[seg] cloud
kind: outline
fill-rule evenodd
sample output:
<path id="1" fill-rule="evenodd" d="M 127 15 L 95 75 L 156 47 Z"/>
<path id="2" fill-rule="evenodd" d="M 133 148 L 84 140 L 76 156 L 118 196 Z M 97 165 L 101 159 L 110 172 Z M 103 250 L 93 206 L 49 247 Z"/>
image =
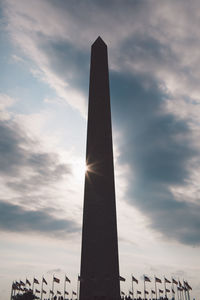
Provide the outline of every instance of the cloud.
<path id="1" fill-rule="evenodd" d="M 88 75 L 89 55 L 89 48 L 92 42 L 101 34 L 109 46 L 110 66 L 119 70 L 128 70 L 134 73 L 145 73 L 156 78 L 168 91 L 182 94 L 190 94 L 190 97 L 197 97 L 200 93 L 198 81 L 199 71 L 197 67 L 199 59 L 199 43 L 198 20 L 198 2 L 194 3 L 195 10 L 188 10 L 188 1 L 176 2 L 155 2 L 152 6 L 146 1 L 127 1 L 125 6 L 121 1 L 111 1 L 109 5 L 103 2 L 99 5 L 98 1 L 88 1 L 74 5 L 73 1 L 60 1 L 58 6 L 52 1 L 35 1 L 31 8 L 27 1 L 21 0 L 17 4 L 12 0 L 7 0 L 4 9 L 8 23 L 7 27 L 15 44 L 19 46 L 33 61 L 36 68 L 32 68 L 35 75 L 49 84 L 56 92 L 61 99 L 65 99 L 71 106 L 79 110 L 84 116 L 86 112 L 85 100 L 88 89 Z M 179 17 L 179 23 L 176 22 L 176 15 L 181 9 L 182 13 Z M 194 33 L 191 39 L 191 32 Z"/>
<path id="2" fill-rule="evenodd" d="M 57 232 L 58 236 L 79 230 L 74 220 L 75 217 L 66 212 L 61 201 L 64 197 L 68 197 L 69 192 L 73 187 L 68 188 L 68 182 L 73 175 L 71 163 L 62 162 L 61 157 L 56 151 L 49 151 L 48 147 L 45 147 L 39 137 L 33 136 L 33 132 L 23 126 L 23 119 L 18 118 L 17 115 L 8 112 L 7 108 L 11 106 L 14 102 L 11 98 L 5 95 L 1 95 L 1 99 L 8 100 L 6 105 L 1 107 L 2 112 L 0 120 L 0 184 L 1 188 L 0 195 L 0 210 L 3 215 L 1 226 L 1 230 L 17 232 L 26 232 L 30 231 L 36 233 L 40 233 L 48 232 L 48 236 Z M 65 201 L 65 206 L 69 203 Z"/>
<path id="3" fill-rule="evenodd" d="M 0 93 L 0 118 L 1 120 L 5 120 L 10 119 L 10 115 L 8 111 L 6 110 L 9 109 L 16 101 L 17 100 L 5 94 Z"/>
<path id="4" fill-rule="evenodd" d="M 194 186 L 194 180 L 197 187 L 199 180 L 198 175 L 199 156 L 197 132 L 193 128 L 199 129 L 196 107 L 200 100 L 199 79 L 199 71 L 198 64 L 199 60 L 200 34 L 198 28 L 199 19 L 198 12 L 200 7 L 198 1 L 194 1 L 191 7 L 187 1 L 176 2 L 166 1 L 153 1 L 154 6 L 147 1 L 127 1 L 125 6 L 121 1 L 108 2 L 88 1 L 74 5 L 74 1 L 59 1 L 59 5 L 51 1 L 35 1 L 31 8 L 27 1 L 20 1 L 7 0 L 5 7 L 8 24 L 8 29 L 15 44 L 19 46 L 31 58 L 35 65 L 33 73 L 55 90 L 59 98 L 64 99 L 73 107 L 85 115 L 85 96 L 88 90 L 87 85 L 89 58 L 89 46 L 98 35 L 102 35 L 109 47 L 110 67 L 112 71 L 111 78 L 113 116 L 117 130 L 122 133 L 119 143 L 120 158 L 119 162 L 121 166 L 129 164 L 131 170 L 127 180 L 129 186 L 127 195 L 129 202 L 140 210 L 144 215 L 148 216 L 152 227 L 166 236 L 186 244 L 199 245 L 199 236 L 198 232 L 199 192 Z M 31 189 L 31 183 L 46 182 L 51 182 L 57 175 L 56 169 L 59 163 L 53 166 L 54 171 L 44 177 L 33 157 L 25 160 L 24 166 L 31 165 L 32 169 L 37 170 L 39 177 L 31 176 L 32 181 L 26 179 L 20 182 L 12 180 L 7 184 L 15 190 Z M 195 192 L 178 197 L 178 189 L 189 189 L 194 188 Z M 35 158 L 38 162 L 43 161 L 37 154 Z M 48 156 L 47 161 L 52 161 L 52 155 Z M 186 114 L 188 106 L 190 110 L 190 116 Z M 16 152 L 20 159 L 20 152 L 18 147 Z"/>
<path id="5" fill-rule="evenodd" d="M 30 232 L 37 233 L 53 237 L 60 237 L 67 236 L 71 234 L 79 232 L 80 229 L 74 221 L 65 219 L 61 219 L 53 217 L 52 215 L 48 213 L 48 209 L 44 210 L 45 211 L 39 210 L 24 210 L 21 206 L 17 205 L 13 205 L 0 200 L 0 209 L 1 213 L 0 224 L 0 230 L 10 232 L 25 233 Z"/>
<path id="6" fill-rule="evenodd" d="M 140 76 L 133 77 L 123 74 L 112 73 L 112 93 L 114 113 L 115 118 L 114 122 L 123 137 L 120 142 L 119 150 L 121 154 L 119 160 L 120 165 L 130 165 L 129 184 L 127 195 L 129 202 L 149 217 L 150 225 L 153 229 L 162 233 L 165 237 L 173 239 L 185 244 L 200 245 L 200 224 L 199 219 L 200 207 L 198 202 L 192 203 L 183 195 L 183 199 L 177 199 L 176 194 L 172 193 L 171 187 L 190 186 L 192 172 L 194 168 L 198 168 L 200 156 L 200 152 L 195 143 L 193 131 L 188 124 L 187 120 L 181 120 L 171 113 L 165 111 L 163 103 L 168 95 L 164 93 L 157 87 L 156 83 L 152 78 Z"/>
<path id="7" fill-rule="evenodd" d="M 51 153 L 39 151 L 37 149 L 38 141 L 30 138 L 17 123 L 11 120 L 7 120 L 5 121 L 0 121 L 0 162 L 1 168 L 0 172 L 2 176 L 6 176 L 7 180 L 7 185 L 13 189 L 22 192 L 33 190 L 37 187 L 39 189 L 46 185 L 47 186 L 62 179 L 63 176 L 71 174 L 70 165 L 60 163 L 57 153 Z"/>

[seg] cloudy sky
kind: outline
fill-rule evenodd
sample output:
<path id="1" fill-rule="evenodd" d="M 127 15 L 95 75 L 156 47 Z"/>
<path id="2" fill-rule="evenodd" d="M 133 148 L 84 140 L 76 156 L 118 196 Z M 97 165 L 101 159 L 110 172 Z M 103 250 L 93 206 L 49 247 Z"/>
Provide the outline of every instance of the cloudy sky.
<path id="1" fill-rule="evenodd" d="M 200 298 L 200 260 L 199 256 L 200 236 L 200 54 L 200 1 L 174 0 L 113 0 L 109 1 L 87 0 L 81 1 L 67 0 L 2 0 L 0 6 L 0 162 L 0 266 L 0 293 L 5 300 L 9 299 L 12 280 L 32 280 L 33 276 L 41 280 L 43 274 L 50 284 L 53 273 L 63 281 L 65 272 L 72 282 L 68 290 L 76 289 L 76 281 L 80 268 L 80 252 L 84 178 L 90 48 L 95 39 L 100 35 L 108 45 L 115 166 L 120 266 L 120 273 L 127 281 L 120 286 L 125 293 L 131 288 L 130 274 L 141 280 L 138 289 L 142 289 L 142 275 L 175 278 L 180 280 L 187 279 L 193 288 L 192 297 Z M 153 288 L 153 283 L 148 283 L 148 289 Z M 62 284 L 55 287 L 62 291 Z"/>

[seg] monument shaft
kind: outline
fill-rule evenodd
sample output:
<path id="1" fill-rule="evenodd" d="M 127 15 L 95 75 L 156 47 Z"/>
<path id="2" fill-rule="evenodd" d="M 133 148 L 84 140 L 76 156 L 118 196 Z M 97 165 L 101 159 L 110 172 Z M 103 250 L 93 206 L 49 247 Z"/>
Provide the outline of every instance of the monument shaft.
<path id="1" fill-rule="evenodd" d="M 80 300 L 105 299 L 116 300 L 120 299 L 119 271 L 118 252 L 117 226 L 116 219 L 115 191 L 114 178 L 112 136 L 109 86 L 107 47 L 100 37 L 92 44 L 91 57 L 90 81 L 89 96 L 88 122 L 87 135 L 87 145 L 86 156 L 87 170 L 85 178 L 84 206 L 83 217 L 82 242 L 80 288 Z"/>

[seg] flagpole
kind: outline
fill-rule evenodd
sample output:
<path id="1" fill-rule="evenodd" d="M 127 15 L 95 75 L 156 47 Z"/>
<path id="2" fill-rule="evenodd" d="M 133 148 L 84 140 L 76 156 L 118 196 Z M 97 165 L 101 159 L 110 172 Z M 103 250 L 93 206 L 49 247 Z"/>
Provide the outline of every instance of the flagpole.
<path id="1" fill-rule="evenodd" d="M 132 282 L 132 299 L 134 300 L 134 295 L 133 282 L 133 274 L 131 275 L 132 277 L 131 276 Z"/>
<path id="2" fill-rule="evenodd" d="M 22 292 L 22 287 L 20 282 L 20 292 Z M 21 278 L 20 281 L 21 283 Z"/>
<path id="3" fill-rule="evenodd" d="M 33 293 L 34 295 L 34 282 L 35 276 L 33 279 L 33 283 L 32 287 Z"/>
<path id="4" fill-rule="evenodd" d="M 13 292 L 13 281 L 12 283 L 11 290 L 11 294 L 10 299 L 12 300 Z"/>
<path id="5" fill-rule="evenodd" d="M 189 288 L 188 291 L 188 300 L 190 300 Z"/>
<path id="6" fill-rule="evenodd" d="M 179 300 L 179 298 L 178 287 L 178 283 L 177 286 L 177 296 L 178 300 Z"/>
<path id="7" fill-rule="evenodd" d="M 184 293 L 184 296 L 185 300 L 187 300 L 185 286 L 185 282 L 183 278 Z"/>
<path id="8" fill-rule="evenodd" d="M 16 294 L 17 287 L 16 284 L 16 280 L 15 282 L 15 286 L 14 293 L 14 297 Z"/>
<path id="9" fill-rule="evenodd" d="M 181 293 L 181 289 L 179 292 L 179 299 L 182 300 Z M 180 284 L 180 281 L 178 277 L 178 284 Z M 180 285 L 179 287 L 181 288 Z"/>
<path id="10" fill-rule="evenodd" d="M 188 290 L 187 286 L 185 292 L 186 296 L 186 300 L 189 300 L 187 290 L 188 292 Z"/>
<path id="11" fill-rule="evenodd" d="M 15 285 L 14 293 L 13 293 L 15 297 L 16 291 L 16 282 Z"/>
<path id="12" fill-rule="evenodd" d="M 156 296 L 156 300 L 157 300 L 157 292 L 156 279 L 154 274 L 155 284 L 155 288 Z"/>
<path id="13" fill-rule="evenodd" d="M 184 285 L 184 294 L 185 300 L 187 300 L 186 292 L 185 287 Z"/>
<path id="14" fill-rule="evenodd" d="M 79 299 L 79 282 L 78 277 L 79 279 L 79 275 L 78 273 L 77 282 L 77 300 Z"/>
<path id="15" fill-rule="evenodd" d="M 18 294 L 20 295 L 21 290 L 21 286 L 20 281 L 19 279 L 19 288 L 18 292 L 19 290 Z"/>
<path id="16" fill-rule="evenodd" d="M 14 291 L 14 297 L 16 294 L 16 288 Z"/>
<path id="17" fill-rule="evenodd" d="M 165 294 L 165 298 L 166 296 L 166 286 L 165 275 L 164 278 L 164 282 Z"/>
<path id="18" fill-rule="evenodd" d="M 43 278 L 42 276 L 42 280 L 41 293 L 41 300 L 42 300 L 43 294 Z"/>
<path id="19" fill-rule="evenodd" d="M 145 275 L 144 278 L 144 300 L 146 299 L 145 296 Z"/>
<path id="20" fill-rule="evenodd" d="M 53 273 L 53 277 L 52 288 L 52 293 L 53 291 L 52 297 L 53 299 L 54 291 L 54 275 Z"/>
<path id="21" fill-rule="evenodd" d="M 64 298 L 65 300 L 65 296 L 66 286 L 66 275 L 65 273 L 64 284 Z"/>
<path id="22" fill-rule="evenodd" d="M 171 277 L 171 291 L 172 291 L 172 300 L 173 300 L 173 298 L 175 298 L 174 295 L 173 291 L 174 291 L 174 283 L 173 283 L 173 278 Z M 175 300 L 175 299 L 174 300 Z"/>
<path id="23" fill-rule="evenodd" d="M 187 290 L 188 292 L 188 288 L 186 287 L 185 287 L 186 291 L 185 289 L 186 299 L 187 300 L 189 300 Z"/>

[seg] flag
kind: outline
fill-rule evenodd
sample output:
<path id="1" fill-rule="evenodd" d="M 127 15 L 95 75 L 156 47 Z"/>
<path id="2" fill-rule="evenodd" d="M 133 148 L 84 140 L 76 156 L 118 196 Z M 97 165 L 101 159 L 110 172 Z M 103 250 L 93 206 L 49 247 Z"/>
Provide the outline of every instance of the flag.
<path id="1" fill-rule="evenodd" d="M 177 286 L 178 284 L 178 283 L 173 277 L 172 279 L 172 283 L 176 284 Z"/>
<path id="2" fill-rule="evenodd" d="M 36 293 L 40 293 L 40 291 L 36 289 L 35 292 Z"/>
<path id="3" fill-rule="evenodd" d="M 186 281 L 183 280 L 184 287 L 185 286 L 187 285 Z"/>
<path id="4" fill-rule="evenodd" d="M 137 294 L 141 294 L 141 291 L 137 290 Z"/>
<path id="5" fill-rule="evenodd" d="M 126 295 L 125 294 L 122 290 L 121 293 L 122 295 Z"/>
<path id="6" fill-rule="evenodd" d="M 171 283 L 171 281 L 170 281 L 166 278 L 164 278 L 165 282 L 167 283 Z"/>
<path id="7" fill-rule="evenodd" d="M 34 282 L 35 284 L 39 284 L 39 281 L 35 278 L 34 277 Z"/>
<path id="8" fill-rule="evenodd" d="M 20 284 L 21 286 L 25 286 L 25 283 L 20 280 Z"/>
<path id="9" fill-rule="evenodd" d="M 182 291 L 183 290 L 182 287 L 177 287 L 179 291 Z"/>
<path id="10" fill-rule="evenodd" d="M 182 287 L 182 285 L 180 281 L 179 282 L 179 286 Z"/>
<path id="11" fill-rule="evenodd" d="M 14 284 L 16 289 L 20 288 L 19 287 L 19 283 L 16 281 Z"/>
<path id="12" fill-rule="evenodd" d="M 149 292 L 147 291 L 145 291 L 145 294 L 149 294 Z"/>
<path id="13" fill-rule="evenodd" d="M 149 279 L 150 278 L 144 275 L 144 281 L 151 282 L 151 280 Z"/>
<path id="14" fill-rule="evenodd" d="M 55 293 L 51 290 L 50 289 L 50 294 L 54 294 Z"/>
<path id="15" fill-rule="evenodd" d="M 175 294 L 175 292 L 173 288 L 171 289 L 173 294 Z"/>
<path id="16" fill-rule="evenodd" d="M 46 294 L 47 292 L 44 290 L 42 290 L 42 293 Z"/>
<path id="17" fill-rule="evenodd" d="M 72 294 L 75 295 L 76 295 L 76 292 L 72 291 Z"/>
<path id="18" fill-rule="evenodd" d="M 12 289 L 15 290 L 19 289 L 18 288 L 16 284 L 17 283 L 13 283 L 12 285 Z"/>
<path id="19" fill-rule="evenodd" d="M 160 279 L 157 277 L 155 277 L 155 282 L 162 283 L 161 279 Z"/>
<path id="20" fill-rule="evenodd" d="M 69 294 L 66 290 L 65 293 L 66 295 L 70 295 Z"/>
<path id="21" fill-rule="evenodd" d="M 159 292 L 162 293 L 163 293 L 163 290 L 159 289 Z"/>
<path id="22" fill-rule="evenodd" d="M 151 290 L 152 294 L 155 294 L 155 291 L 153 290 Z"/>
<path id="23" fill-rule="evenodd" d="M 125 281 L 126 279 L 120 276 L 119 277 L 120 282 L 121 281 Z"/>
<path id="24" fill-rule="evenodd" d="M 130 295 L 134 295 L 133 294 L 130 290 L 129 293 Z"/>
<path id="25" fill-rule="evenodd" d="M 65 275 L 65 281 L 70 283 L 71 282 L 69 278 Z"/>
<path id="26" fill-rule="evenodd" d="M 42 279 L 43 283 L 45 283 L 47 286 L 47 282 L 43 276 L 43 281 Z"/>
<path id="27" fill-rule="evenodd" d="M 53 277 L 53 281 L 57 283 L 60 283 L 60 279 L 59 279 L 55 277 Z"/>
<path id="28" fill-rule="evenodd" d="M 138 281 L 133 275 L 132 277 L 132 281 L 136 282 L 138 285 Z"/>
<path id="29" fill-rule="evenodd" d="M 31 284 L 29 280 L 27 278 L 26 280 L 26 285 L 27 283 L 30 287 L 31 285 Z"/>
<path id="30" fill-rule="evenodd" d="M 186 284 L 186 285 L 189 290 L 192 290 L 192 288 L 188 283 L 187 281 Z"/>
<path id="31" fill-rule="evenodd" d="M 59 291 L 56 292 L 58 293 L 56 294 L 61 295 L 61 292 Z"/>
<path id="32" fill-rule="evenodd" d="M 166 292 L 170 292 L 170 290 L 169 289 L 165 289 Z"/>

